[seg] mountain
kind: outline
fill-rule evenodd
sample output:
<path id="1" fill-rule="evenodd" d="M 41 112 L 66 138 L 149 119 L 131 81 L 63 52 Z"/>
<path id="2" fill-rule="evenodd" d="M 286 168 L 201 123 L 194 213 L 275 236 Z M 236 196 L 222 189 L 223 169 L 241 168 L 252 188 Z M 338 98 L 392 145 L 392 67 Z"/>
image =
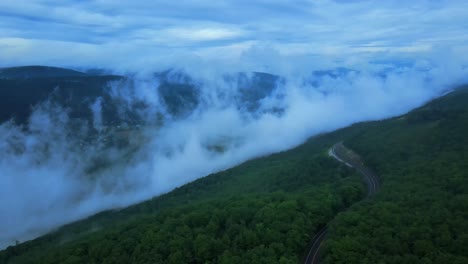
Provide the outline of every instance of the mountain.
<path id="1" fill-rule="evenodd" d="M 68 69 L 42 66 L 25 66 L 23 67 L 4 68 L 0 70 L 0 122 L 4 122 L 10 119 L 14 119 L 18 123 L 22 124 L 26 123 L 35 107 L 44 102 L 47 101 L 65 108 L 69 110 L 70 118 L 81 118 L 91 120 L 92 114 L 89 105 L 98 98 L 106 95 L 106 87 L 109 82 L 114 81 L 122 80 L 124 77 L 112 75 L 95 76 Z M 111 118 L 116 118 L 116 110 L 109 105 L 104 109 L 103 113 Z"/>
<path id="2" fill-rule="evenodd" d="M 91 70 L 85 73 L 63 68 L 39 66 L 26 66 L 0 69 L 0 124 L 13 118 L 17 123 L 26 124 L 35 106 L 47 101 L 59 106 L 68 110 L 71 118 L 78 118 L 93 122 L 92 104 L 99 100 L 102 107 L 102 121 L 105 125 L 118 124 L 143 124 L 148 117 L 140 114 L 150 107 L 144 99 L 153 93 L 157 94 L 166 113 L 176 118 L 183 118 L 193 112 L 200 104 L 205 99 L 200 90 L 201 84 L 184 72 L 176 70 L 169 70 L 155 73 L 153 79 L 143 81 L 131 76 L 106 75 L 103 71 Z M 235 105 L 250 112 L 254 112 L 258 110 L 260 100 L 272 93 L 280 79 L 279 77 L 265 73 L 240 73 L 224 77 L 228 81 L 241 92 L 233 98 Z M 142 91 L 139 86 L 147 87 Z M 127 105 L 131 98 L 132 104 Z M 279 109 L 269 109 L 274 112 Z M 153 119 L 158 119 L 156 113 Z"/>
<path id="3" fill-rule="evenodd" d="M 47 77 L 23 79 L 0 79 L 0 95 L 1 101 L 0 122 L 4 122 L 12 118 L 19 123 L 26 123 L 34 107 L 45 101 L 49 100 L 53 103 L 69 109 L 71 118 L 80 118 L 91 119 L 92 114 L 88 106 L 98 98 L 105 95 L 105 87 L 108 82 L 121 79 L 121 77 L 115 76 L 85 76 L 61 77 Z M 109 115 L 113 116 L 113 110 L 109 109 Z"/>
<path id="4" fill-rule="evenodd" d="M 21 66 L 19 67 L 0 68 L 0 79 L 23 79 L 44 78 L 65 77 L 69 77 L 86 76 L 87 74 L 82 72 L 69 69 L 55 67 L 43 66 Z"/>
<path id="5" fill-rule="evenodd" d="M 325 225 L 329 225 L 328 235 L 323 245 L 322 259 L 324 263 L 468 263 L 468 227 L 468 137 L 468 87 L 462 87 L 405 115 L 385 120 L 361 123 L 330 133 L 314 137 L 295 149 L 253 160 L 231 169 L 204 177 L 166 194 L 124 209 L 103 212 L 87 219 L 70 224 L 37 239 L 9 247 L 0 253 L 2 263 L 297 263 L 307 251 L 307 245 L 313 235 Z M 365 194 L 364 184 L 356 171 L 328 157 L 327 152 L 332 145 L 340 141 L 360 155 L 368 167 L 372 168 L 381 177 L 381 189 L 372 199 L 359 202 Z"/>

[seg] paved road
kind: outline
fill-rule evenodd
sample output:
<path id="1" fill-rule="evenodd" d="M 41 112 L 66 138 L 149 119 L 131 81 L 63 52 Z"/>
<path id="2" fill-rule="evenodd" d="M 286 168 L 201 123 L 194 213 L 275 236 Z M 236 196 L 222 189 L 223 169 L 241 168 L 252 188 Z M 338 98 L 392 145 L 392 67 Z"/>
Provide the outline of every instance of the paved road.
<path id="1" fill-rule="evenodd" d="M 341 141 L 332 146 L 329 151 L 329 155 L 339 161 L 345 164 L 350 167 L 352 167 L 359 171 L 362 175 L 367 184 L 367 194 L 366 199 L 368 199 L 375 194 L 378 190 L 380 186 L 378 177 L 373 171 L 366 167 L 359 156 L 351 150 L 345 147 Z M 328 229 L 328 225 L 323 226 L 312 239 L 310 243 L 310 248 L 304 262 L 307 264 L 316 264 L 320 262 L 320 250 L 322 243 L 325 239 L 327 234 Z"/>
<path id="2" fill-rule="evenodd" d="M 378 177 L 372 170 L 365 166 L 363 162 L 359 156 L 351 150 L 345 147 L 341 141 L 332 147 L 329 151 L 329 155 L 333 157 L 339 161 L 346 164 L 346 165 L 354 168 L 359 171 L 362 175 L 367 184 L 368 189 L 367 192 L 367 197 L 370 197 L 375 194 L 378 190 L 380 186 Z"/>

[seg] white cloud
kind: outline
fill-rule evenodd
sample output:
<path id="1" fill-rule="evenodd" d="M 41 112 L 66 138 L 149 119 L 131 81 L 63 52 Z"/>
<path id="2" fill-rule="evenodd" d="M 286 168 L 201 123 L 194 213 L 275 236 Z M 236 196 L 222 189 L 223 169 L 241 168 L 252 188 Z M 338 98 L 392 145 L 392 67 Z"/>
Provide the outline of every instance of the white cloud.
<path id="1" fill-rule="evenodd" d="M 236 37 L 243 36 L 242 32 L 238 30 L 232 30 L 221 28 L 171 28 L 164 30 L 167 34 L 181 40 L 198 41 L 204 41 L 217 40 L 230 39 Z"/>
<path id="2" fill-rule="evenodd" d="M 196 45 L 198 46 L 202 43 L 208 41 L 224 41 L 244 36 L 248 33 L 246 31 L 238 28 L 223 26 L 209 26 L 197 25 L 199 26 L 183 27 L 169 27 L 156 30 L 150 29 L 145 29 L 134 31 L 131 38 L 166 46 L 167 47 L 187 46 Z"/>
<path id="3" fill-rule="evenodd" d="M 78 62 L 79 66 L 113 66 L 115 59 L 107 50 L 111 47 L 117 47 L 117 53 L 124 49 L 124 53 L 138 61 L 147 59 L 149 51 L 151 56 L 170 54 L 181 56 L 191 52 L 211 58 L 210 49 L 215 54 L 221 49 L 234 48 L 226 53 L 239 55 L 238 46 L 249 42 L 267 43 L 283 54 L 335 56 L 346 56 L 350 54 L 392 52 L 417 53 L 444 47 L 466 47 L 468 42 L 467 25 L 468 3 L 464 1 L 426 1 L 422 0 L 406 2 L 396 1 L 377 2 L 373 1 L 325 1 L 216 1 L 186 1 L 178 2 L 156 1 L 142 1 L 130 4 L 124 1 L 5 1 L 0 3 L 0 36 L 3 40 L 15 38 L 22 40 L 12 57 L 9 49 L 0 49 L 0 64 L 4 66 L 39 61 L 28 52 L 36 54 L 44 52 L 36 40 L 46 41 L 53 52 L 49 59 L 44 56 L 39 60 L 46 64 L 62 65 L 67 61 L 73 60 L 75 54 L 68 51 L 77 49 L 82 57 Z M 83 49 L 83 43 L 96 45 L 87 52 Z M 120 56 L 122 62 L 129 61 L 126 57 Z M 66 41 L 68 49 L 62 48 Z M 233 62 L 240 57 L 232 57 Z"/>

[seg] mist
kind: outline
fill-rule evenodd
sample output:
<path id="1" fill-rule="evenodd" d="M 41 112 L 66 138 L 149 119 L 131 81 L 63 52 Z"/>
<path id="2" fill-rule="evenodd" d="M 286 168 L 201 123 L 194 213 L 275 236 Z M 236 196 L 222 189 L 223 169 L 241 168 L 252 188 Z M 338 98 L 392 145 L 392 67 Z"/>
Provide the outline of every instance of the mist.
<path id="1" fill-rule="evenodd" d="M 240 82 L 238 72 L 226 72 L 217 67 L 184 67 L 168 75 L 171 82 L 194 85 L 190 92 L 192 100 L 175 98 L 178 108 L 171 108 L 162 97 L 161 75 L 149 74 L 151 70 L 146 68 L 122 81 L 108 82 L 105 91 L 111 102 L 99 97 L 87 104 L 92 113 L 92 120 L 77 120 L 69 116 L 70 110 L 49 100 L 36 105 L 26 124 L 18 124 L 11 120 L 0 125 L 0 246 L 3 248 L 16 242 L 34 238 L 60 226 L 104 210 L 125 207 L 161 194 L 211 173 L 227 169 L 250 159 L 293 148 L 312 136 L 347 126 L 357 122 L 382 119 L 400 115 L 428 101 L 449 91 L 466 80 L 467 69 L 464 64 L 447 58 L 436 63 L 386 64 L 366 64 L 350 69 L 330 69 L 326 71 L 316 71 L 299 68 L 293 71 L 284 64 L 272 67 L 279 75 L 267 92 L 246 91 L 255 94 L 253 101 L 245 97 L 246 89 L 240 84 L 254 82 L 255 74 L 243 74 Z M 102 113 L 106 103 L 115 103 L 121 116 L 132 110 L 140 120 L 137 125 L 125 123 L 108 125 Z"/>

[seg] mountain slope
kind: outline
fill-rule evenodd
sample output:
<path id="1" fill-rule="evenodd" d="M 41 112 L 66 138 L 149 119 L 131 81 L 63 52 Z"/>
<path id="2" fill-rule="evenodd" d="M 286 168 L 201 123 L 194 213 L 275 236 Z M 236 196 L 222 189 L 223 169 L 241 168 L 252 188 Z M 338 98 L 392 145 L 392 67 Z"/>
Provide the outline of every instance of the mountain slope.
<path id="1" fill-rule="evenodd" d="M 70 109 L 70 117 L 75 118 L 80 118 L 91 119 L 92 114 L 89 105 L 98 98 L 105 95 L 106 84 L 111 81 L 122 79 L 118 76 L 73 76 L 69 77 L 48 77 L 25 79 L 0 79 L 0 95 L 1 101 L 0 110 L 0 122 L 4 122 L 12 118 L 19 123 L 25 123 L 28 119 L 33 111 L 34 107 L 45 101 L 49 100 L 59 105 Z M 104 114 L 115 118 L 115 109 L 104 109 Z"/>
<path id="2" fill-rule="evenodd" d="M 296 149 L 247 162 L 238 167 L 203 178 L 152 200 L 121 210 L 104 212 L 88 219 L 64 227 L 38 239 L 11 247 L 0 253 L 0 260 L 6 263 L 140 263 L 295 263 L 301 258 L 312 235 L 339 212 L 364 196 L 364 186 L 356 172 L 327 157 L 327 149 L 340 140 L 361 155 L 367 166 L 375 169 L 382 181 L 380 192 L 372 200 L 359 203 L 337 216 L 337 220 L 331 224 L 329 235 L 324 245 L 324 262 L 332 263 L 466 263 L 468 255 L 464 249 L 468 244 L 468 218 L 466 205 L 468 201 L 468 144 L 466 136 L 468 129 L 468 89 L 464 88 L 434 101 L 403 116 L 381 121 L 362 123 L 331 133 L 315 137 Z"/>
<path id="3" fill-rule="evenodd" d="M 68 77 L 86 76 L 88 74 L 81 72 L 77 71 L 63 68 L 44 66 L 23 66 L 19 67 L 0 68 L 0 79 L 24 79 L 45 78 Z"/>
<path id="4" fill-rule="evenodd" d="M 37 262 L 48 263 L 72 263 L 76 262 L 121 263 L 137 262 L 146 263 L 196 263 L 209 261 L 229 263 L 251 263 L 257 260 L 277 262 L 281 259 L 286 262 L 297 262 L 312 234 L 332 218 L 335 213 L 362 197 L 364 189 L 359 176 L 345 166 L 339 166 L 326 156 L 327 146 L 336 139 L 313 141 L 294 150 L 251 161 L 232 169 L 203 178 L 150 201 L 118 211 L 109 211 L 68 226 L 48 235 L 3 251 L 2 255 L 4 262 L 21 263 Z"/>
<path id="5" fill-rule="evenodd" d="M 377 260 L 387 263 L 468 263 L 468 206 L 468 89 L 464 88 L 443 97 L 404 116 L 384 121 L 358 125 L 354 129 L 361 131 L 347 140 L 348 145 L 361 154 L 368 165 L 375 169 L 382 179 L 382 189 L 372 202 L 359 204 L 351 211 L 341 214 L 332 226 L 329 238 L 325 245 L 325 263 L 373 263 Z"/>
<path id="6" fill-rule="evenodd" d="M 183 118 L 192 113 L 205 98 L 201 95 L 200 84 L 184 72 L 171 70 L 155 73 L 153 77 L 143 81 L 131 76 L 103 75 L 99 72 L 91 71 L 87 74 L 69 69 L 40 66 L 25 66 L 0 69 L 0 123 L 13 119 L 18 123 L 23 124 L 27 122 L 35 107 L 46 101 L 50 102 L 68 110 L 70 117 L 82 119 L 93 122 L 92 104 L 99 101 L 102 108 L 102 120 L 104 125 L 129 124 L 142 124 L 148 121 L 142 119 L 157 119 L 157 117 L 141 116 L 141 113 L 150 112 L 147 108 L 151 108 L 149 104 L 161 104 L 167 114 L 177 118 Z M 256 72 L 251 74 L 241 73 L 225 76 L 226 85 L 232 85 L 233 92 L 239 92 L 232 99 L 237 108 L 253 112 L 259 109 L 259 101 L 270 95 L 280 79 L 278 76 Z M 159 103 L 145 101 L 148 96 L 159 98 Z M 140 86 L 144 87 L 139 90 Z"/>

